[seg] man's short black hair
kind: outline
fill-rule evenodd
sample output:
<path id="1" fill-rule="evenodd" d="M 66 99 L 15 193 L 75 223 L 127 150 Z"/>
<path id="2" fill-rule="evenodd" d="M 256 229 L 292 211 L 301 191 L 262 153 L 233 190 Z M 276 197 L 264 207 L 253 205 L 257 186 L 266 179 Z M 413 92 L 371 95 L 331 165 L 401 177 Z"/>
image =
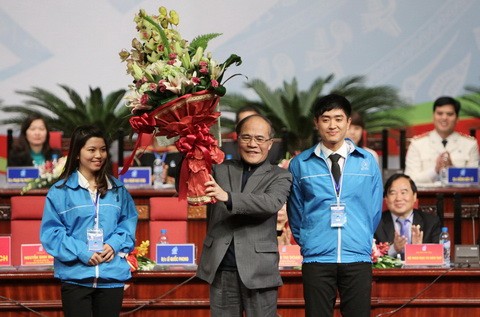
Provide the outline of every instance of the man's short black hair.
<path id="1" fill-rule="evenodd" d="M 461 107 L 461 106 L 460 102 L 453 98 L 448 96 L 443 96 L 436 99 L 433 105 L 433 112 L 435 112 L 436 108 L 439 107 L 447 105 L 453 105 L 457 117 L 458 117 Z"/>
<path id="2" fill-rule="evenodd" d="M 408 175 L 401 173 L 396 173 L 389 177 L 384 186 L 384 191 L 383 196 L 386 197 L 394 181 L 400 178 L 404 178 L 408 180 L 410 184 L 412 190 L 414 194 L 418 192 L 417 187 L 415 183 Z"/>
<path id="3" fill-rule="evenodd" d="M 236 111 L 236 121 L 237 125 L 239 122 L 239 114 L 245 112 L 254 112 L 258 114 L 261 114 L 260 110 L 255 106 L 253 105 L 246 105 L 240 108 Z"/>
<path id="4" fill-rule="evenodd" d="M 350 102 L 344 97 L 337 94 L 330 94 L 319 98 L 316 100 L 313 106 L 313 114 L 315 119 L 317 119 L 325 112 L 330 111 L 334 109 L 339 109 L 343 110 L 347 118 L 350 118 L 352 109 Z"/>

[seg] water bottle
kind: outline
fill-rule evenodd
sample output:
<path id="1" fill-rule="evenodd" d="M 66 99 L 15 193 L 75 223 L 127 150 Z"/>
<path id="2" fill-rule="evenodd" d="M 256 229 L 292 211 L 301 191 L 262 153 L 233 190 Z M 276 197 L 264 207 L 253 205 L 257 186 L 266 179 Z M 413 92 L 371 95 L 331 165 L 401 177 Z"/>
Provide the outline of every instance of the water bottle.
<path id="1" fill-rule="evenodd" d="M 169 168 L 174 169 L 176 168 L 176 164 L 175 160 L 172 159 L 169 164 Z"/>
<path id="2" fill-rule="evenodd" d="M 448 169 L 444 167 L 440 170 L 440 180 L 443 187 L 448 186 Z"/>
<path id="3" fill-rule="evenodd" d="M 439 240 L 439 243 L 443 245 L 444 267 L 450 267 L 450 251 L 451 247 L 450 238 L 447 227 L 443 227 L 442 230 Z"/>
<path id="4" fill-rule="evenodd" d="M 159 240 L 159 244 L 168 244 L 167 230 L 165 229 L 161 229 L 160 234 Z"/>
<path id="5" fill-rule="evenodd" d="M 58 154 L 52 154 L 52 165 L 54 169 L 57 166 L 58 162 Z"/>
<path id="6" fill-rule="evenodd" d="M 440 174 L 439 172 L 440 180 L 443 187 L 448 186 L 448 168 L 449 167 L 445 166 L 440 169 Z M 449 158 L 449 157 L 448 153 L 443 153 L 442 156 L 442 158 L 445 163 L 445 165 Z"/>
<path id="7" fill-rule="evenodd" d="M 162 160 L 158 157 L 154 160 L 153 175 L 153 186 L 155 189 L 159 189 L 163 187 L 163 164 Z"/>

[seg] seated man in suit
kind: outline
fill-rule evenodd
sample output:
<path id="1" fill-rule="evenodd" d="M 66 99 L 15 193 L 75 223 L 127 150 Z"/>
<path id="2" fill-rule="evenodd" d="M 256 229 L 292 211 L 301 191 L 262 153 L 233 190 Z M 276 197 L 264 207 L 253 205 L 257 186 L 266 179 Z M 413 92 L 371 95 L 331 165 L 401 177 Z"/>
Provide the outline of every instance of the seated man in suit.
<path id="1" fill-rule="evenodd" d="M 405 244 L 438 243 L 441 230 L 441 224 L 438 216 L 425 213 L 417 209 L 414 209 L 414 205 L 417 199 L 417 187 L 411 178 L 404 174 L 393 174 L 386 182 L 384 188 L 384 197 L 388 210 L 383 212 L 381 220 L 374 235 L 376 242 L 386 242 L 390 243 L 389 255 L 396 258 L 398 253 L 403 257 Z"/>

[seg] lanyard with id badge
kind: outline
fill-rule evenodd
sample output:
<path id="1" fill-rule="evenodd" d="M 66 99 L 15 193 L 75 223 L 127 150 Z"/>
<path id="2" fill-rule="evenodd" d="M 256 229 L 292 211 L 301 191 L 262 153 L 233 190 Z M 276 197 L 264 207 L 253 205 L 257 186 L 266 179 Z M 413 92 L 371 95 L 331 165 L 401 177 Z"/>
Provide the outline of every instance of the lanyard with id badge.
<path id="1" fill-rule="evenodd" d="M 342 180 L 339 180 L 340 184 L 337 184 L 333 178 L 332 177 L 332 181 L 334 185 L 336 196 L 336 203 L 334 203 L 330 205 L 331 217 L 331 227 L 334 228 L 343 228 L 347 221 L 346 210 L 346 205 L 345 203 L 341 203 L 340 199 L 341 185 L 340 187 L 341 181 Z"/>
<path id="2" fill-rule="evenodd" d="M 103 231 L 99 226 L 99 196 L 98 191 L 95 197 L 95 200 L 93 201 L 95 209 L 95 216 L 94 227 L 90 229 L 87 229 L 88 250 L 91 251 L 96 252 L 103 251 Z"/>
<path id="3" fill-rule="evenodd" d="M 344 226 L 347 221 L 346 212 L 346 205 L 337 201 L 337 203 L 335 203 L 330 206 L 331 214 L 331 227 L 336 228 L 340 228 Z"/>

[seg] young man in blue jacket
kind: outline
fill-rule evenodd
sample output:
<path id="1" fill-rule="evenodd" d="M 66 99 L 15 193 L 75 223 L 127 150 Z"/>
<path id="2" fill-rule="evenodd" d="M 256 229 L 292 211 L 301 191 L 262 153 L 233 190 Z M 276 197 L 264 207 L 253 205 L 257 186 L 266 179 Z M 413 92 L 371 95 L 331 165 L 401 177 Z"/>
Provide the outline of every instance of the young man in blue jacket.
<path id="1" fill-rule="evenodd" d="M 296 156 L 290 163 L 289 168 L 293 178 L 292 190 L 288 202 L 288 214 L 290 226 L 295 239 L 300 246 L 303 257 L 302 269 L 306 316 L 332 316 L 338 289 L 341 298 L 340 309 L 343 316 L 370 317 L 370 303 L 372 274 L 371 255 L 373 235 L 380 219 L 382 203 L 382 180 L 378 165 L 372 155 L 361 148 L 355 146 L 353 142 L 345 137 L 351 121 L 351 105 L 347 99 L 339 95 L 331 94 L 317 100 L 313 110 L 315 126 L 321 140 L 318 144 Z"/>

